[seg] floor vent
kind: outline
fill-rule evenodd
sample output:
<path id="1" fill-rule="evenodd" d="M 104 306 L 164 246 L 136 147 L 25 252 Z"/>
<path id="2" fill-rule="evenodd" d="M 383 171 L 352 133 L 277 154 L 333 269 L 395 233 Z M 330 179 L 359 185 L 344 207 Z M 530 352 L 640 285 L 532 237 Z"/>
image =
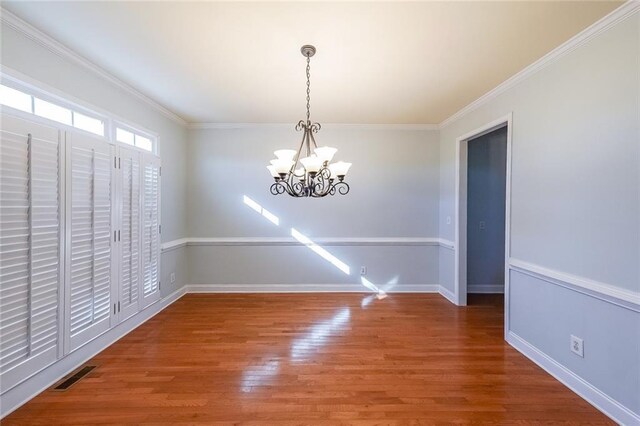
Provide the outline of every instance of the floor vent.
<path id="1" fill-rule="evenodd" d="M 80 380 L 97 367 L 88 365 L 78 370 L 63 380 L 57 385 L 52 389 L 55 391 L 64 391 L 68 390 L 71 386 Z"/>

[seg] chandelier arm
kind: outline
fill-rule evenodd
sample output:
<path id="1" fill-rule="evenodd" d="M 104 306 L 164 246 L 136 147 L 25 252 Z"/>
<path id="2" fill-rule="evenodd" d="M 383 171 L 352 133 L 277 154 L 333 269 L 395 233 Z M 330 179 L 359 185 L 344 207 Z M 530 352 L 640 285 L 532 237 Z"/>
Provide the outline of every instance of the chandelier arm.
<path id="1" fill-rule="evenodd" d="M 311 132 L 312 134 L 310 127 L 308 127 L 306 131 L 306 140 L 307 156 L 311 156 L 312 155 L 311 142 Z"/>
<path id="2" fill-rule="evenodd" d="M 306 196 L 305 190 L 306 186 L 305 185 L 302 181 L 298 181 L 292 185 L 292 190 L 293 196 L 297 197 L 301 197 Z"/>
<path id="3" fill-rule="evenodd" d="M 303 128 L 305 129 L 301 142 L 296 154 L 293 166 L 292 165 L 291 173 L 294 173 L 297 165 L 298 165 L 301 152 L 304 145 L 305 140 L 306 136 L 306 127 L 303 123 Z M 302 121 L 300 121 L 299 126 L 301 122 L 302 124 Z"/>
<path id="4" fill-rule="evenodd" d="M 317 198 L 321 196 L 325 191 L 326 183 L 323 177 L 322 168 L 315 174 L 314 174 L 313 178 L 309 177 L 309 192 L 310 192 L 309 196 Z"/>
<path id="5" fill-rule="evenodd" d="M 341 195 L 345 195 L 349 192 L 350 188 L 350 187 L 346 182 L 342 181 L 341 182 L 337 182 L 334 186 L 334 188 L 336 188 L 338 193 Z"/>
<path id="6" fill-rule="evenodd" d="M 285 181 L 281 181 L 282 183 L 283 191 L 280 193 L 282 193 L 286 192 L 288 195 L 296 197 L 297 197 L 301 196 L 297 193 L 295 191 L 291 185 L 290 182 Z"/>
<path id="7" fill-rule="evenodd" d="M 313 133 L 314 132 L 310 131 L 309 132 L 310 139 L 313 144 L 314 147 L 317 148 L 318 148 L 317 144 L 313 135 Z"/>

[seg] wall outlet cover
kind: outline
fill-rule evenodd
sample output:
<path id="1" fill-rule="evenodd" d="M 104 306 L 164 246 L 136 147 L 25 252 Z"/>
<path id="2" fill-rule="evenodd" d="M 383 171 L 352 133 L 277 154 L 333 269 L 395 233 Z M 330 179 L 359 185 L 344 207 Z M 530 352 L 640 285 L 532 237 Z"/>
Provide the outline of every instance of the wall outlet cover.
<path id="1" fill-rule="evenodd" d="M 170 281 L 171 283 L 175 283 L 176 279 L 176 277 L 175 273 L 171 273 L 170 276 Z"/>
<path id="2" fill-rule="evenodd" d="M 573 335 L 571 335 L 570 344 L 570 348 L 572 352 L 581 357 L 584 357 L 584 344 L 583 339 L 580 338 Z"/>

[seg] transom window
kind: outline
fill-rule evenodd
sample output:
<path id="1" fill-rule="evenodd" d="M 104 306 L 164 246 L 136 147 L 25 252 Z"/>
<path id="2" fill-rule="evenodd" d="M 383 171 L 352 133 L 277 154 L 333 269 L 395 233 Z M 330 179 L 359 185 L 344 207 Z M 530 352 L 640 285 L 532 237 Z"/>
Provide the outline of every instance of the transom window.
<path id="1" fill-rule="evenodd" d="M 120 127 L 116 127 L 116 140 L 119 142 L 134 146 L 151 152 L 153 151 L 153 139 L 147 136 L 143 136 L 143 135 L 131 130 L 124 129 Z"/>
<path id="2" fill-rule="evenodd" d="M 0 85 L 0 104 L 22 111 L 36 115 L 47 119 L 73 127 L 101 136 L 105 136 L 105 122 L 101 119 L 49 101 L 5 85 Z"/>

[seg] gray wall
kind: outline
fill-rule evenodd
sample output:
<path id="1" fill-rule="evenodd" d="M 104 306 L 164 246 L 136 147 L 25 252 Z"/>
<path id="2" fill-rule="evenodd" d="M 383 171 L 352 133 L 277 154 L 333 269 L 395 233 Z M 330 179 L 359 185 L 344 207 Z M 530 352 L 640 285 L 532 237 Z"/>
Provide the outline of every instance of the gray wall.
<path id="1" fill-rule="evenodd" d="M 336 196 L 323 199 L 294 199 L 288 196 L 274 196 L 269 193 L 269 187 L 273 181 L 265 168 L 276 149 L 296 147 L 301 136 L 292 127 L 262 126 L 232 129 L 191 130 L 189 136 L 188 176 L 189 222 L 189 236 L 197 238 L 219 237 L 255 239 L 265 237 L 289 237 L 291 227 L 311 238 L 371 238 L 438 237 L 439 173 L 438 131 L 356 126 L 327 125 L 316 135 L 318 144 L 338 147 L 337 160 L 351 161 L 353 165 L 347 179 L 352 188 L 348 196 Z M 268 290 L 274 283 L 329 284 L 357 285 L 360 281 L 359 266 L 368 266 L 367 278 L 373 282 L 385 282 L 398 275 L 399 285 L 438 284 L 438 248 L 407 246 L 399 242 L 397 246 L 363 247 L 357 242 L 347 247 L 327 247 L 328 251 L 342 259 L 352 267 L 352 275 L 346 276 L 303 246 L 275 248 L 248 242 L 246 246 L 233 248 L 189 247 L 190 284 L 255 284 L 257 290 Z M 246 195 L 280 218 L 280 225 L 276 226 L 245 205 L 242 198 Z M 245 268 L 249 260 L 258 262 L 265 267 Z M 269 264 L 278 266 L 272 271 L 268 271 Z"/>
<path id="2" fill-rule="evenodd" d="M 446 216 L 454 218 L 455 176 L 455 142 L 457 138 L 513 111 L 511 256 L 553 269 L 588 278 L 633 291 L 640 291 L 640 236 L 639 145 L 638 61 L 639 51 L 638 20 L 637 15 L 601 34 L 526 80 L 441 130 L 441 177 L 440 234 L 442 238 L 454 240 L 454 225 L 446 225 Z"/>
<path id="3" fill-rule="evenodd" d="M 640 292 L 640 18 L 638 14 L 598 35 L 539 72 L 437 132 L 352 126 L 326 127 L 318 136 L 319 143 L 339 147 L 338 158 L 354 162 L 349 178 L 353 190 L 349 196 L 321 200 L 296 200 L 268 195 L 269 177 L 265 167 L 275 148 L 295 146 L 300 136 L 291 129 L 272 126 L 239 129 L 187 131 L 139 100 L 9 28 L 2 27 L 2 63 L 26 75 L 159 133 L 163 170 L 162 209 L 164 242 L 184 237 L 248 238 L 287 237 L 292 226 L 312 238 L 438 237 L 454 241 L 455 169 L 455 138 L 513 111 L 511 257 L 555 271 L 603 283 L 615 289 Z M 510 331 L 635 413 L 640 414 L 640 314 L 637 309 L 580 291 L 546 278 L 510 271 Z M 168 273 L 176 271 L 177 283 L 163 288 L 166 293 L 185 283 L 229 285 L 236 289 L 275 290 L 280 283 L 299 284 L 315 290 L 356 290 L 361 280 L 357 273 L 346 276 L 304 246 L 272 246 L 249 243 L 232 246 L 193 246 L 163 252 L 163 283 L 169 283 Z M 379 286 L 395 285 L 397 290 L 427 288 L 436 283 L 453 292 L 454 251 L 443 247 L 398 245 L 366 245 L 332 246 L 326 248 L 354 269 L 368 265 L 367 279 Z M 281 218 L 280 226 L 272 225 L 242 203 L 245 194 Z M 585 339 L 585 358 L 579 358 L 569 352 L 569 333 Z"/>
<path id="4" fill-rule="evenodd" d="M 489 292 L 500 293 L 504 291 L 505 205 L 507 145 L 507 128 L 504 127 L 468 142 L 467 205 L 467 285 L 469 293 L 480 292 Z"/>
<path id="5" fill-rule="evenodd" d="M 640 68 L 640 14 L 636 14 L 608 29 L 528 78 L 442 129 L 440 143 L 440 236 L 449 239 L 454 239 L 454 224 L 447 225 L 446 217 L 454 217 L 455 195 L 455 146 L 457 138 L 513 111 L 512 166 L 511 257 L 563 274 L 568 274 L 634 294 L 640 292 Z M 640 411 L 640 375 L 638 371 L 640 323 L 638 310 L 625 307 L 607 297 L 588 296 L 569 285 L 561 285 L 555 280 L 531 276 L 511 271 L 509 329 L 550 358 L 639 415 Z M 453 254 L 440 256 L 440 283 L 453 289 Z M 569 352 L 570 333 L 584 339 L 585 357 L 581 358 Z"/>
<path id="6" fill-rule="evenodd" d="M 186 193 L 186 172 L 187 132 L 185 127 L 171 120 L 142 101 L 84 68 L 52 52 L 43 46 L 6 25 L 1 25 L 1 64 L 73 97 L 107 111 L 159 134 L 158 150 L 162 160 L 162 241 L 169 241 L 187 236 Z M 163 254 L 162 273 L 163 293 L 168 292 L 171 288 L 182 285 L 187 281 L 183 269 L 176 268 L 176 282 L 173 286 L 163 285 L 169 282 L 169 274 L 173 269 L 166 269 L 165 256 Z"/>

